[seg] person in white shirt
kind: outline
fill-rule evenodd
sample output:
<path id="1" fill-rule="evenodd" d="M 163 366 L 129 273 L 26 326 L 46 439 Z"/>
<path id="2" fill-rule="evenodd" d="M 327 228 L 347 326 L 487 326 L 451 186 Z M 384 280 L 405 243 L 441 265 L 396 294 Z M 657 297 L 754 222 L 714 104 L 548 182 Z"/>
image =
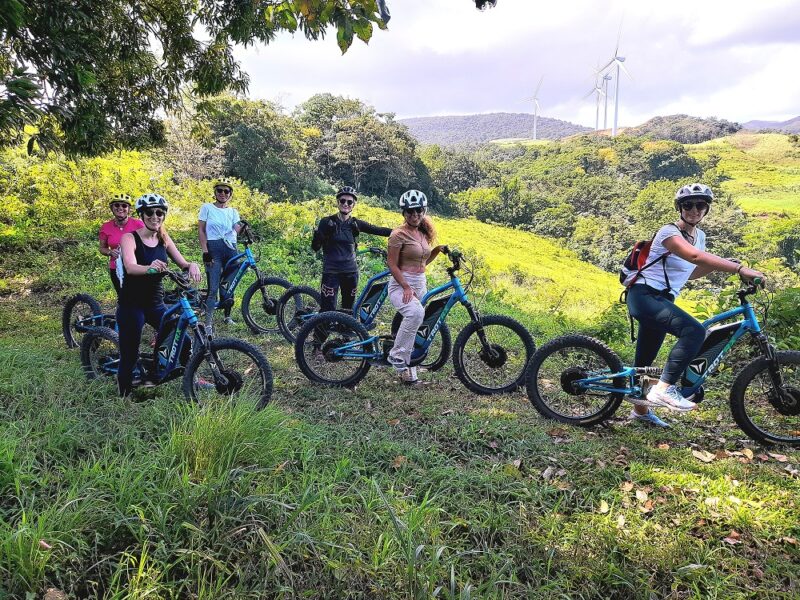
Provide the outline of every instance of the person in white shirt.
<path id="1" fill-rule="evenodd" d="M 709 211 L 714 198 L 712 190 L 706 185 L 695 183 L 679 188 L 673 203 L 680 219 L 659 229 L 652 242 L 647 263 L 652 263 L 629 288 L 626 301 L 630 315 L 640 323 L 636 349 L 635 365 L 641 367 L 652 365 L 668 332 L 679 339 L 670 353 L 658 383 L 652 387 L 646 397 L 637 401 L 631 417 L 661 426 L 669 426 L 651 412 L 647 407 L 663 407 L 678 411 L 688 411 L 697 405 L 682 396 L 675 385 L 704 342 L 706 331 L 699 321 L 675 305 L 674 300 L 689 279 L 696 279 L 715 271 L 734 273 L 747 280 L 765 277 L 758 271 L 745 267 L 741 263 L 714 255 L 705 250 L 705 233 L 697 227 Z M 664 260 L 656 262 L 660 256 L 665 256 Z"/>
<path id="2" fill-rule="evenodd" d="M 211 328 L 213 321 L 213 314 L 218 302 L 221 275 L 226 263 L 237 254 L 237 235 L 242 226 L 238 210 L 229 206 L 234 187 L 229 179 L 221 179 L 214 182 L 214 203 L 203 203 L 198 218 L 198 232 L 200 244 L 203 254 L 203 261 L 206 265 L 208 282 L 208 292 L 206 316 L 206 327 Z M 235 324 L 227 308 L 224 323 Z"/>

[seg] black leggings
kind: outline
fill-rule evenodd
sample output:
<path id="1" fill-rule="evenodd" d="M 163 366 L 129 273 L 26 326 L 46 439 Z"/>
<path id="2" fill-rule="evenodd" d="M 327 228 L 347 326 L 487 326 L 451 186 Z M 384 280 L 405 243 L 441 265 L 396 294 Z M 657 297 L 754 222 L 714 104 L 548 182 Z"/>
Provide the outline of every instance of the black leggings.
<path id="1" fill-rule="evenodd" d="M 344 309 L 352 309 L 356 296 L 359 276 L 358 272 L 350 272 L 348 273 L 323 273 L 321 283 L 321 288 L 320 292 L 321 296 L 320 311 L 331 311 L 336 309 L 336 299 L 339 289 L 341 289 L 342 300 L 341 307 Z"/>
<path id="2" fill-rule="evenodd" d="M 660 379 L 667 384 L 673 385 L 677 382 L 689 364 L 696 356 L 704 342 L 706 331 L 700 322 L 674 304 L 674 299 L 671 295 L 642 284 L 632 285 L 627 296 L 627 304 L 630 315 L 639 322 L 638 336 L 636 349 L 635 366 L 651 366 L 659 351 L 668 332 L 679 339 L 670 352 Z"/>
<path id="3" fill-rule="evenodd" d="M 139 348 L 142 332 L 145 322 L 158 330 L 161 320 L 166 308 L 162 303 L 149 308 L 125 305 L 118 305 L 116 313 L 120 347 L 120 358 L 117 377 L 120 396 L 127 396 L 132 389 L 133 371 L 139 357 Z"/>
<path id="4" fill-rule="evenodd" d="M 109 272 L 112 283 L 113 286 L 118 297 L 121 287 L 120 281 L 117 274 L 116 269 L 110 269 Z"/>

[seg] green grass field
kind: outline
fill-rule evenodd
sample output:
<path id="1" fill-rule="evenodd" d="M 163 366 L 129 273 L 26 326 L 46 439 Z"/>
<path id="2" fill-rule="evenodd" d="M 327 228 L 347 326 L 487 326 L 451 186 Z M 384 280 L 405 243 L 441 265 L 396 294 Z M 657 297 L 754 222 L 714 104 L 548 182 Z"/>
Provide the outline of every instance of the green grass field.
<path id="1" fill-rule="evenodd" d="M 785 134 L 759 134 L 748 132 L 739 132 L 737 134 L 688 147 L 690 154 L 698 158 L 706 158 L 713 153 L 720 157 L 719 168 L 730 180 L 723 182 L 723 190 L 731 194 L 748 213 L 755 215 L 783 212 L 792 215 L 800 214 L 800 147 L 792 146 Z"/>
<path id="2" fill-rule="evenodd" d="M 89 242 L 35 254 L 4 258 L 4 293 L 0 306 L 0 598 L 40 598 L 49 587 L 76 598 L 796 598 L 800 587 L 799 452 L 757 446 L 734 426 L 726 403 L 730 371 L 715 379 L 701 411 L 671 419 L 672 430 L 653 430 L 626 421 L 627 404 L 607 426 L 582 431 L 539 418 L 523 393 L 481 398 L 463 388 L 449 363 L 439 374 L 423 374 L 429 385 L 404 390 L 385 369 L 373 369 L 354 391 L 313 387 L 296 368 L 290 346 L 275 338 L 255 338 L 241 325 L 219 328 L 218 334 L 242 336 L 262 346 L 276 373 L 272 406 L 259 414 L 223 403 L 201 408 L 185 404 L 177 383 L 138 392 L 129 400 L 118 400 L 112 382 L 86 382 L 75 350 L 66 350 L 60 335 L 60 300 L 75 291 L 109 292 L 103 263 Z M 510 312 L 531 328 L 539 344 L 567 329 L 590 327 L 619 293 L 614 276 L 576 261 L 571 253 L 532 235 L 465 220 L 437 220 L 441 242 L 460 246 L 477 267 L 473 298 L 487 312 Z M 269 218 L 291 238 L 318 209 L 272 204 Z M 286 240 L 268 239 L 261 256 L 272 269 L 297 264 Z M 395 224 L 398 214 L 360 206 L 359 215 L 375 223 Z M 177 241 L 188 248 L 194 232 L 174 230 Z M 313 276 L 289 269 L 288 278 L 311 282 Z M 431 280 L 443 279 L 443 261 L 437 261 Z M 452 327 L 465 321 L 457 308 Z"/>

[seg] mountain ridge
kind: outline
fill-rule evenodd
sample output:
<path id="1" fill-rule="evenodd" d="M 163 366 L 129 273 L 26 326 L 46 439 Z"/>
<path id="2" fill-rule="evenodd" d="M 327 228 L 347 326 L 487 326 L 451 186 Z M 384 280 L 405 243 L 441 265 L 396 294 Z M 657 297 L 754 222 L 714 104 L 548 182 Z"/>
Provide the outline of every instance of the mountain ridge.
<path id="1" fill-rule="evenodd" d="M 404 118 L 397 121 L 406 125 L 414 137 L 424 144 L 457 145 L 481 144 L 497 139 L 520 138 L 532 138 L 534 117 L 528 113 L 497 112 L 478 114 Z M 593 129 L 562 120 L 539 116 L 537 126 L 537 139 L 559 139 L 586 132 Z"/>
<path id="2" fill-rule="evenodd" d="M 799 116 L 783 121 L 752 120 L 742 124 L 743 129 L 759 131 L 757 130 L 774 130 L 786 133 L 800 133 L 800 116 Z"/>

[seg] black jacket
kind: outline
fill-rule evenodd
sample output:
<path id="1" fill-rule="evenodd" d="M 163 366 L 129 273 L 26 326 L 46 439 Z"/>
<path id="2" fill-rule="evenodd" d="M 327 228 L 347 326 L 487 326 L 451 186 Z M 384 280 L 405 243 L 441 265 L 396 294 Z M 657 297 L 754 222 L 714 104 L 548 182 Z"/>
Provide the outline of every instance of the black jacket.
<path id="1" fill-rule="evenodd" d="M 391 234 L 392 228 L 376 226 L 359 219 L 352 217 L 345 221 L 341 221 L 336 215 L 321 218 L 318 226 L 313 235 L 311 246 L 314 251 L 323 250 L 323 273 L 337 273 L 354 272 L 358 270 L 356 262 L 356 253 L 357 239 L 360 232 L 387 237 Z"/>

